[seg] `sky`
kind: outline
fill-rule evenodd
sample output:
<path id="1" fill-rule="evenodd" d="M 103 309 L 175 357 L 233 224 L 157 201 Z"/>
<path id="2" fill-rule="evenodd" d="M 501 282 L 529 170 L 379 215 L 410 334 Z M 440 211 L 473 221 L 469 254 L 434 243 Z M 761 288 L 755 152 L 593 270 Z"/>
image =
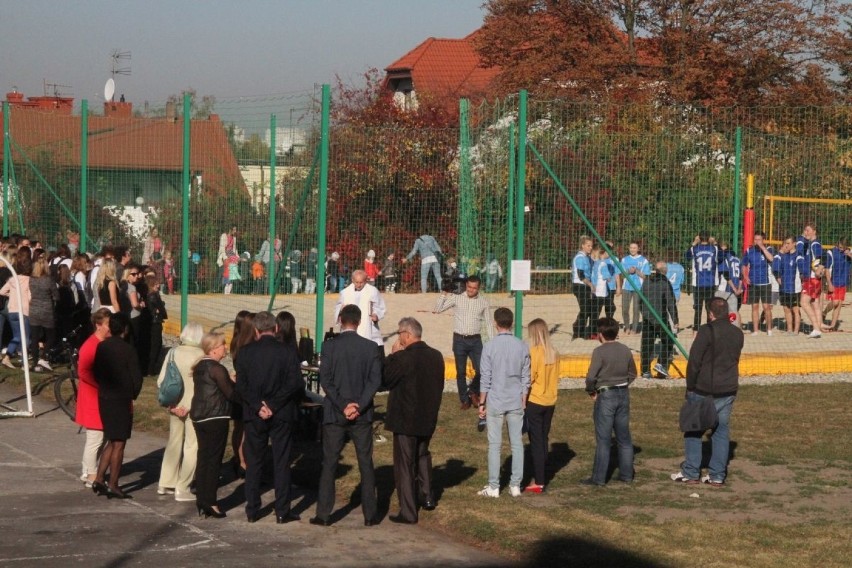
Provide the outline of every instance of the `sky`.
<path id="1" fill-rule="evenodd" d="M 15 88 L 27 95 L 44 95 L 44 82 L 69 86 L 59 88 L 60 95 L 89 100 L 91 109 L 103 104 L 103 87 L 111 72 L 113 50 L 130 51 L 131 60 L 118 62 L 120 67 L 131 67 L 131 76 L 116 76 L 116 101 L 121 93 L 138 108 L 145 101 L 158 106 L 169 96 L 193 87 L 199 95 L 212 95 L 219 99 L 298 92 L 313 89 L 314 84 L 335 83 L 336 76 L 354 85 L 368 68 L 382 69 L 429 37 L 462 38 L 482 25 L 482 0 L 117 0 L 0 0 L 0 87 L 2 94 Z"/>

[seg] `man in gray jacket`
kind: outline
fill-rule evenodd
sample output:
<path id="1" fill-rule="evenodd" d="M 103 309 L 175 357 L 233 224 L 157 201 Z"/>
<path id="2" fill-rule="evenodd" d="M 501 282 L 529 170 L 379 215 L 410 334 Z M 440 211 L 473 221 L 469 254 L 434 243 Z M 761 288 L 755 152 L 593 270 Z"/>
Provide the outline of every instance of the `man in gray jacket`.
<path id="1" fill-rule="evenodd" d="M 671 361 L 673 341 L 669 334 L 669 322 L 673 327 L 672 331 L 676 334 L 678 325 L 678 311 L 671 284 L 666 276 L 667 266 L 666 261 L 657 261 L 655 265 L 655 271 L 644 280 L 640 290 L 656 312 L 664 320 L 662 324 L 655 318 L 647 304 L 641 302 L 642 324 L 641 349 L 641 366 L 642 378 L 651 379 L 651 362 L 653 358 L 655 343 L 659 338 L 660 344 L 660 350 L 654 370 L 659 373 L 658 378 L 669 378 L 668 368 Z"/>
<path id="2" fill-rule="evenodd" d="M 729 310 L 727 302 L 721 298 L 714 298 L 710 301 L 708 316 L 710 322 L 700 327 L 690 351 L 687 367 L 686 388 L 686 399 L 697 402 L 706 397 L 712 397 L 719 418 L 711 436 L 712 451 L 709 463 L 709 474 L 701 479 L 700 472 L 702 457 L 702 437 L 704 432 L 684 432 L 685 459 L 679 472 L 671 475 L 673 481 L 689 484 L 707 483 L 710 487 L 718 488 L 724 485 L 727 474 L 730 432 L 729 425 L 732 409 L 738 390 L 738 365 L 744 341 L 743 333 L 738 326 L 731 324 L 728 318 Z"/>
<path id="3" fill-rule="evenodd" d="M 428 279 L 429 271 L 431 270 L 435 278 L 438 290 L 442 290 L 442 282 L 439 256 L 443 253 L 435 238 L 427 234 L 423 234 L 415 240 L 412 250 L 401 262 L 404 264 L 411 261 L 416 254 L 420 254 L 421 258 L 421 290 L 423 294 L 428 291 Z"/>

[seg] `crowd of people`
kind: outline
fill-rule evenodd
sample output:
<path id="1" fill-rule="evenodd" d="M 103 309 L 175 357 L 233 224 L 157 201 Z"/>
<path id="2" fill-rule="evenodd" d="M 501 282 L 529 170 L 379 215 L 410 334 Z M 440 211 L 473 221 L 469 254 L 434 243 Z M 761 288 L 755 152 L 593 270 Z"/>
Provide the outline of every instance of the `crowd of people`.
<path id="1" fill-rule="evenodd" d="M 154 266 L 134 264 L 129 248 L 105 246 L 96 257 L 73 253 L 64 245 L 51 253 L 22 235 L 3 241 L 0 296 L 6 298 L 0 328 L 8 321 L 12 332 L 1 363 L 12 368 L 28 363 L 21 353 L 24 328 L 35 371 L 50 369 L 59 338 L 82 326 L 78 366 L 80 381 L 76 421 L 87 430 L 80 479 L 98 495 L 120 499 L 131 498 L 119 483 L 125 447 L 133 426 L 133 402 L 141 391 L 144 375 L 157 375 L 162 386 L 173 362 L 183 380 L 183 396 L 169 407 L 169 433 L 156 492 L 196 504 L 200 517 L 224 518 L 217 496 L 220 469 L 230 434 L 235 475 L 245 478 L 246 519 L 257 522 L 261 509 L 261 480 L 267 454 L 271 456 L 275 515 L 279 524 L 299 520 L 291 509 L 291 455 L 300 405 L 307 395 L 293 314 L 239 311 L 229 346 L 221 332 L 205 332 L 196 322 L 187 324 L 163 366 L 162 322 L 168 317 L 158 291 L 167 277 Z M 379 285 L 382 272 L 371 250 L 347 286 L 341 283 L 334 317 L 341 331 L 325 340 L 318 363 L 322 395 L 322 463 L 316 512 L 310 523 L 322 526 L 333 524 L 335 473 L 343 446 L 353 440 L 361 479 L 361 502 L 365 525 L 378 524 L 373 449 L 374 395 L 390 390 L 385 426 L 393 435 L 394 480 L 401 510 L 388 518 L 396 523 L 417 523 L 419 510 L 435 508 L 429 445 L 436 428 L 444 385 L 444 357 L 424 341 L 422 325 L 413 317 L 400 318 L 389 356 L 380 327 L 388 312 Z M 798 239 L 787 238 L 778 252 L 766 246 L 761 232 L 741 257 L 708 235 L 698 234 L 685 256 L 691 267 L 694 308 L 693 341 L 686 372 L 687 400 L 712 399 L 719 415 L 711 436 L 713 451 L 707 476 L 701 476 L 700 432 L 684 432 L 684 461 L 673 481 L 723 486 L 726 478 L 730 415 L 736 396 L 743 335 L 738 313 L 743 296 L 752 307 L 751 333 L 772 332 L 773 280 L 777 282 L 789 333 L 799 332 L 798 313 L 802 310 L 812 323 L 811 338 L 836 327 L 852 258 L 845 239 L 825 255 L 810 224 Z M 421 254 L 424 282 L 432 275 L 441 289 L 433 313 L 453 310 L 453 345 L 460 410 L 477 409 L 479 432 L 487 431 L 488 482 L 478 495 L 499 498 L 502 436 L 505 421 L 512 455 L 509 495 L 545 492 L 550 429 L 557 398 L 559 357 L 546 322 L 538 318 L 528 323 L 528 343 L 513 336 L 514 314 L 506 308 L 491 309 L 478 274 L 452 278 L 453 287 L 441 285 L 437 243 L 423 234 L 403 263 Z M 649 378 L 653 357 L 658 376 L 667 377 L 674 337 L 680 329 L 677 306 L 684 275 L 680 264 L 644 258 L 637 243 L 631 243 L 620 267 L 609 256 L 613 243 L 600 247 L 584 236 L 572 264 L 573 287 L 580 307 L 573 335 L 598 340 L 586 378 L 586 389 L 593 400 L 597 451 L 588 485 L 605 485 L 613 431 L 618 448 L 618 480 L 630 483 L 634 478 L 632 439 L 629 430 L 629 386 L 638 377 Z M 640 370 L 617 335 L 642 333 Z M 530 484 L 522 488 L 524 461 L 522 433 L 527 429 L 533 468 Z M 621 325 L 614 318 L 618 294 L 623 296 Z M 146 255 L 151 262 L 163 247 L 146 246 Z M 225 255 L 236 243 L 223 233 Z M 223 366 L 229 350 L 233 369 Z M 385 279 L 385 291 L 393 291 L 393 281 Z M 700 326 L 702 309 L 707 311 L 707 323 Z M 468 383 L 467 362 L 475 373 Z M 276 255 L 277 242 L 266 251 Z M 822 319 L 831 311 L 831 325 Z"/>
<path id="2" fill-rule="evenodd" d="M 615 247 L 610 241 L 603 248 L 586 236 L 581 236 L 579 249 L 572 261 L 573 292 L 577 299 L 579 311 L 573 326 L 573 338 L 596 339 L 598 334 L 595 322 L 602 311 L 608 318 L 615 314 L 615 297 L 621 296 L 624 335 L 642 334 L 642 376 L 650 379 L 652 354 L 657 352 L 656 376 L 668 378 L 674 340 L 680 329 L 678 303 L 686 274 L 690 274 L 693 311 L 692 338 L 697 336 L 703 312 L 709 313 L 709 303 L 714 297 L 727 301 L 731 321 L 755 336 L 763 332 L 770 336 L 782 329 L 790 336 L 805 332 L 808 338 L 816 338 L 839 329 L 841 309 L 849 283 L 852 252 L 847 239 L 841 237 L 831 249 L 824 249 L 818 239 L 815 226 L 808 223 L 799 237 L 786 237 L 777 250 L 765 243 L 766 235 L 759 230 L 753 234 L 753 243 L 740 255 L 726 244 L 705 233 L 698 234 L 684 255 L 688 271 L 678 262 L 660 258 L 653 262 L 640 253 L 639 242 L 631 242 L 619 268 L 609 254 Z M 751 321 L 743 326 L 739 312 L 743 302 L 751 306 Z M 783 321 L 775 322 L 772 307 L 780 302 L 784 313 Z M 809 323 L 806 331 L 802 325 L 802 313 Z"/>
<path id="3" fill-rule="evenodd" d="M 77 345 L 92 332 L 90 314 L 103 307 L 114 313 L 124 313 L 129 320 L 131 340 L 136 350 L 138 367 L 144 377 L 158 373 L 161 360 L 163 322 L 169 317 L 160 294 L 160 289 L 167 276 L 162 272 L 164 264 L 156 260 L 157 252 L 151 253 L 152 264 L 141 265 L 132 262 L 130 248 L 106 246 L 95 256 L 73 252 L 64 244 L 49 250 L 41 243 L 32 241 L 24 235 L 13 235 L 0 242 L 0 338 L 4 338 L 1 363 L 8 368 L 18 368 L 27 363 L 33 372 L 49 372 L 56 361 L 67 357 L 61 348 L 62 340 L 74 337 Z M 23 358 L 22 337 L 26 337 L 28 359 Z M 12 269 L 18 278 L 12 277 Z"/>

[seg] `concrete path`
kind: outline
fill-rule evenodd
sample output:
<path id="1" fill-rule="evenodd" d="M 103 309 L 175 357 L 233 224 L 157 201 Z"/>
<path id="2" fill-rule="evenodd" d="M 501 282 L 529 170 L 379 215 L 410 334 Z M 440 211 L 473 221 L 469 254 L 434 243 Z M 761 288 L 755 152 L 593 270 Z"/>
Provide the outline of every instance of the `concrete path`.
<path id="1" fill-rule="evenodd" d="M 0 418 L 0 566 L 65 567 L 71 565 L 90 567 L 151 566 L 307 566 L 504 566 L 510 564 L 480 550 L 453 543 L 445 535 L 434 534 L 420 527 L 394 525 L 386 519 L 377 527 L 364 527 L 360 510 L 353 511 L 330 528 L 316 527 L 307 522 L 314 512 L 315 495 L 297 490 L 293 509 L 303 517 L 300 522 L 277 526 L 271 513 L 253 525 L 245 522 L 241 482 L 234 481 L 219 489 L 219 498 L 233 504 L 225 520 L 199 519 L 193 503 L 182 503 L 156 493 L 164 438 L 136 431 L 128 442 L 121 484 L 133 494 L 133 500 L 121 501 L 97 497 L 79 481 L 84 434 L 59 410 L 51 411 L 50 401 L 36 396 L 37 418 Z M 0 384 L 0 400 L 9 401 L 23 394 Z M 264 494 L 264 504 L 272 500 L 271 489 Z M 23 409 L 25 400 L 14 403 Z"/>

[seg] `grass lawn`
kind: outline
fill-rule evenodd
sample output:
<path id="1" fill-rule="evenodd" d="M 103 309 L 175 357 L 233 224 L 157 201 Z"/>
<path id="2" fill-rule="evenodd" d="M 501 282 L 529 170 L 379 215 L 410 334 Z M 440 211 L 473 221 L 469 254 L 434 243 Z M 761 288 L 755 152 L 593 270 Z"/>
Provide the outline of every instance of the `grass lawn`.
<path id="1" fill-rule="evenodd" d="M 479 498 L 475 492 L 487 483 L 486 435 L 476 431 L 475 411 L 461 412 L 455 393 L 446 393 L 432 449 L 437 510 L 420 514 L 421 526 L 532 566 L 754 566 L 791 567 L 852 566 L 852 488 L 848 478 L 852 464 L 852 418 L 845 405 L 852 396 L 852 383 L 742 387 L 732 417 L 732 459 L 725 489 L 677 485 L 668 479 L 682 460 L 682 439 L 677 427 L 677 414 L 683 395 L 682 388 L 636 389 L 631 391 L 631 425 L 636 454 L 636 483 L 628 486 L 613 480 L 605 488 L 584 487 L 577 483 L 590 475 L 594 450 L 591 400 L 580 390 L 561 391 L 551 433 L 550 477 L 545 495 L 508 496 L 509 448 L 505 440 L 501 498 Z M 382 513 L 398 511 L 393 489 L 391 435 L 379 429 L 389 440 L 376 444 L 374 456 L 379 488 L 379 508 Z M 168 417 L 156 404 L 155 380 L 148 378 L 136 407 L 135 427 L 166 435 Z M 315 488 L 321 455 L 316 443 L 303 440 L 295 444 L 294 483 Z M 345 448 L 337 482 L 338 506 L 358 499 L 358 472 L 352 444 Z M 376 400 L 380 416 L 388 399 L 381 395 Z"/>

